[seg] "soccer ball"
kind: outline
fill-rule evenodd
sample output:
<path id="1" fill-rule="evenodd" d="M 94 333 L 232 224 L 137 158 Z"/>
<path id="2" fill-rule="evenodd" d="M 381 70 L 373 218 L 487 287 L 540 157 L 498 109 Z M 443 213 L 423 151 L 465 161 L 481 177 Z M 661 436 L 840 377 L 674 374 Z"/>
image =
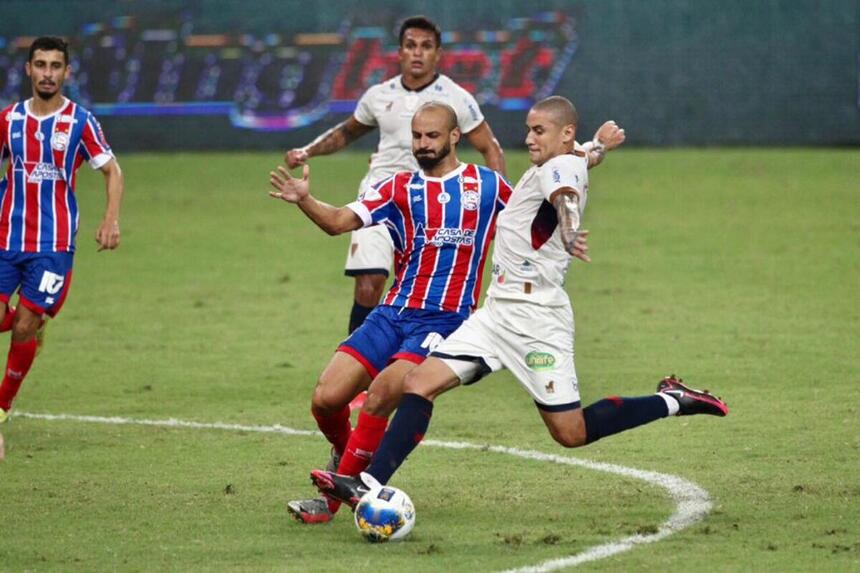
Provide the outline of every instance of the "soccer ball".
<path id="1" fill-rule="evenodd" d="M 399 540 L 405 538 L 415 525 L 415 511 L 412 501 L 406 493 L 399 489 L 387 485 L 372 489 L 361 498 L 355 508 L 354 517 L 355 523 L 360 533 L 370 542 L 376 543 Z"/>

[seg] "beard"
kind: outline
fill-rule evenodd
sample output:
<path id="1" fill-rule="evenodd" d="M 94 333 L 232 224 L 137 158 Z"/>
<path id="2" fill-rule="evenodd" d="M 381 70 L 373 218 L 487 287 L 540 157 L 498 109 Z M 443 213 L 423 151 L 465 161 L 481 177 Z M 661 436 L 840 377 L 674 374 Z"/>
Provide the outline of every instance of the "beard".
<path id="1" fill-rule="evenodd" d="M 425 170 L 431 169 L 437 166 L 443 159 L 449 155 L 451 151 L 451 147 L 450 143 L 446 143 L 438 152 L 416 152 L 414 155 L 420 167 Z"/>
<path id="2" fill-rule="evenodd" d="M 38 86 L 34 89 L 36 95 L 43 100 L 50 100 L 57 92 L 57 88 L 56 84 L 51 86 L 47 89 L 52 91 L 45 91 L 45 88 L 41 88 Z"/>

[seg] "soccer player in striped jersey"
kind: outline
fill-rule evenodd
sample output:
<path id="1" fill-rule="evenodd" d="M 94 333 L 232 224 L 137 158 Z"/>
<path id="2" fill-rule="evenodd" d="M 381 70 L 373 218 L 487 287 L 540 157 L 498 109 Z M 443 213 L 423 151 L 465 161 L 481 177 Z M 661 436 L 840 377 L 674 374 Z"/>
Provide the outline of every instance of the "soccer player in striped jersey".
<path id="1" fill-rule="evenodd" d="M 579 117 L 570 101 L 557 95 L 536 103 L 528 113 L 526 143 L 533 166 L 522 176 L 505 211 L 499 216 L 493 260 L 493 276 L 484 305 L 439 345 L 422 365 L 410 371 L 400 389 L 403 393 L 396 413 L 367 471 L 357 476 L 315 469 L 310 476 L 321 492 L 354 507 L 363 494 L 379 484 L 386 484 L 429 429 L 435 397 L 462 384 L 473 384 L 491 372 L 508 368 L 526 390 L 553 439 L 566 448 L 580 447 L 667 416 L 705 414 L 726 417 L 729 408 L 722 401 L 706 392 L 689 388 L 673 375 L 659 381 L 656 394 L 634 397 L 612 396 L 582 408 L 574 363 L 574 324 L 572 307 L 564 286 L 564 277 L 573 257 L 590 260 L 577 245 L 577 238 L 588 232 L 580 229 L 588 193 L 588 175 L 585 154 L 576 150 L 574 137 Z"/>
<path id="2" fill-rule="evenodd" d="M 75 195 L 76 172 L 84 160 L 104 174 L 108 205 L 95 236 L 99 251 L 118 248 L 120 241 L 119 216 L 124 184 L 120 168 L 95 117 L 87 110 L 62 95 L 62 87 L 70 72 L 68 44 L 59 37 L 39 37 L 32 43 L 25 68 L 32 85 L 32 98 L 11 105 L 0 112 L 0 162 L 8 161 L 5 177 L 0 182 L 0 303 L 3 313 L 0 331 L 12 331 L 10 348 L 4 376 L 0 385 L 0 423 L 7 418 L 14 399 L 34 360 L 39 343 L 37 337 L 44 329 L 47 319 L 56 316 L 65 301 L 70 285 L 79 215 Z M 17 289 L 19 297 L 17 307 L 10 306 L 10 300 Z"/>
<path id="3" fill-rule="evenodd" d="M 358 188 L 360 194 L 372 185 L 400 171 L 414 171 L 418 166 L 412 152 L 409 122 L 420 105 L 430 101 L 445 102 L 455 110 L 460 131 L 473 147 L 481 153 L 487 166 L 505 176 L 505 166 L 503 152 L 474 97 L 449 77 L 438 72 L 437 67 L 442 54 L 441 31 L 435 23 L 423 16 L 414 16 L 404 20 L 399 31 L 399 59 L 401 74 L 370 87 L 361 97 L 352 116 L 322 134 L 304 147 L 290 150 L 284 156 L 289 169 L 302 165 L 312 157 L 334 153 L 377 128 L 379 132 L 378 147 L 371 157 L 368 172 Z M 353 332 L 380 301 L 394 256 L 394 245 L 382 225 L 353 230 L 344 273 L 354 278 L 354 300 L 350 315 L 348 332 Z"/>
<path id="4" fill-rule="evenodd" d="M 397 173 L 366 190 L 359 200 L 339 209 L 321 202 L 309 194 L 307 165 L 302 179 L 293 179 L 283 167 L 271 174 L 272 196 L 295 203 L 315 223 L 328 233 L 335 235 L 378 224 L 386 227 L 396 249 L 394 282 L 384 300 L 340 346 L 320 376 L 312 400 L 312 414 L 336 452 L 344 453 L 336 469 L 345 473 L 362 470 L 384 432 L 388 417 L 360 414 L 355 431 L 351 430 L 349 404 L 356 395 L 370 387 L 368 408 L 378 402 L 394 407 L 399 399 L 403 377 L 472 312 L 477 304 L 485 258 L 494 232 L 496 216 L 504 207 L 513 189 L 499 173 L 485 167 L 458 162 L 455 149 L 461 134 L 454 109 L 446 104 L 430 102 L 419 108 L 411 121 L 412 148 L 420 169 Z M 331 520 L 333 512 L 323 499 L 290 502 L 289 509 L 300 520 L 310 524 Z"/>

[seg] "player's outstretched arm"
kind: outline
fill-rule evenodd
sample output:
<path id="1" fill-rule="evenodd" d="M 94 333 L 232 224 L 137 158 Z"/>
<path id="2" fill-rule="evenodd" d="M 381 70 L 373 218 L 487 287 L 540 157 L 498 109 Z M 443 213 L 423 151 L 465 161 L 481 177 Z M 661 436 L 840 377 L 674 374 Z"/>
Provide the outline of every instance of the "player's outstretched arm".
<path id="1" fill-rule="evenodd" d="M 565 249 L 569 254 L 586 262 L 591 262 L 588 252 L 587 238 L 589 231 L 580 229 L 579 196 L 572 188 L 567 187 L 556 190 L 550 199 L 556 210 L 562 240 Z"/>
<path id="2" fill-rule="evenodd" d="M 477 127 L 465 135 L 472 146 L 482 154 L 486 166 L 501 174 L 506 177 L 506 165 L 503 151 L 498 141 L 495 137 L 488 123 L 484 121 Z"/>
<path id="3" fill-rule="evenodd" d="M 306 146 L 290 150 L 285 153 L 284 161 L 290 169 L 303 165 L 310 157 L 330 154 L 338 151 L 375 128 L 364 124 L 356 120 L 354 116 L 350 117 L 323 133 Z"/>
<path id="4" fill-rule="evenodd" d="M 282 166 L 278 166 L 276 171 L 270 172 L 270 184 L 275 190 L 268 193 L 271 197 L 296 204 L 308 218 L 329 235 L 337 235 L 361 228 L 362 222 L 358 215 L 347 207 L 338 208 L 315 199 L 310 193 L 309 174 L 310 168 L 306 163 L 303 168 L 302 178 L 298 179 L 291 176 L 288 170 Z"/>
<path id="5" fill-rule="evenodd" d="M 100 168 L 105 178 L 107 200 L 105 214 L 97 230 L 95 239 L 98 245 L 98 251 L 116 249 L 120 243 L 120 232 L 119 221 L 121 202 L 124 191 L 124 178 L 118 162 L 114 158 Z"/>
<path id="6" fill-rule="evenodd" d="M 595 134 L 593 140 L 583 144 L 582 148 L 587 154 L 589 169 L 598 165 L 603 161 L 606 153 L 618 147 L 623 144 L 626 138 L 624 129 L 619 127 L 614 121 L 610 120 L 601 125 Z"/>

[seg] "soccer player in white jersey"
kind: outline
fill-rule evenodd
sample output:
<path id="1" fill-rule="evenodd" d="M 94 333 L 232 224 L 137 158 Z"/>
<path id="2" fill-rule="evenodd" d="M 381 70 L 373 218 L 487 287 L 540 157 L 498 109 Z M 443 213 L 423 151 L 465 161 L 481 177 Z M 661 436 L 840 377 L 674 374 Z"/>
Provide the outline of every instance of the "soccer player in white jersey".
<path id="1" fill-rule="evenodd" d="M 399 32 L 399 55 L 401 74 L 369 88 L 360 99 L 353 115 L 324 133 L 304 147 L 287 151 L 285 161 L 290 169 L 303 164 L 311 157 L 334 153 L 378 127 L 381 136 L 376 152 L 371 155 L 369 171 L 359 186 L 359 197 L 372 185 L 398 172 L 418 170 L 418 166 L 413 156 L 410 123 L 414 113 L 422 104 L 432 101 L 448 104 L 456 111 L 460 132 L 483 156 L 486 166 L 504 175 L 505 167 L 503 152 L 474 97 L 448 77 L 436 71 L 442 53 L 441 32 L 435 23 L 423 16 L 415 16 L 404 20 Z M 354 300 L 349 323 L 349 333 L 353 332 L 379 302 L 393 261 L 394 247 L 384 226 L 375 226 L 353 232 L 344 272 L 355 279 Z"/>
<path id="2" fill-rule="evenodd" d="M 574 324 L 570 301 L 563 287 L 564 276 L 573 255 L 588 262 L 588 255 L 576 249 L 577 237 L 588 232 L 579 229 L 588 194 L 587 162 L 582 152 L 575 150 L 576 110 L 567 99 L 555 95 L 539 102 L 528 113 L 526 142 L 533 167 L 522 176 L 505 210 L 498 216 L 492 280 L 485 304 L 432 352 L 429 358 L 405 377 L 403 398 L 367 471 L 358 478 L 315 469 L 310 476 L 322 493 L 354 506 L 362 494 L 377 482 L 385 484 L 424 436 L 428 428 L 435 397 L 459 385 L 474 383 L 490 372 L 508 368 L 529 393 L 552 437 L 564 447 L 579 447 L 611 435 L 671 415 L 709 414 L 723 417 L 729 412 L 724 402 L 704 391 L 692 390 L 672 375 L 661 380 L 654 395 L 630 398 L 611 396 L 582 409 L 575 370 L 573 346 Z"/>

